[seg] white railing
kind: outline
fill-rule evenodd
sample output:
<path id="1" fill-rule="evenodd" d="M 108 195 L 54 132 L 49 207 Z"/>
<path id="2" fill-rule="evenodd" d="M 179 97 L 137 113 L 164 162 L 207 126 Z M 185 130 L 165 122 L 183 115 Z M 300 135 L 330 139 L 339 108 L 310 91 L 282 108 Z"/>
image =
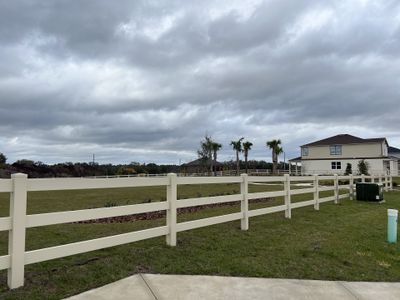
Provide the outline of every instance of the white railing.
<path id="1" fill-rule="evenodd" d="M 9 231 L 9 250 L 8 255 L 0 256 L 0 270 L 8 268 L 8 286 L 12 289 L 24 285 L 24 269 L 26 265 L 128 243 L 161 236 L 166 236 L 166 243 L 171 246 L 176 246 L 177 233 L 197 228 L 237 220 L 241 220 L 241 229 L 246 231 L 249 227 L 249 218 L 266 214 L 284 211 L 286 218 L 291 218 L 291 209 L 312 205 L 317 211 L 321 203 L 332 201 L 336 203 L 341 199 L 349 197 L 353 199 L 355 193 L 354 186 L 354 181 L 358 179 L 364 182 L 368 180 L 384 183 L 387 190 L 392 188 L 392 178 L 387 176 L 317 176 L 291 176 L 287 175 L 274 177 L 266 176 L 249 176 L 245 174 L 235 177 L 179 177 L 175 174 L 169 174 L 165 177 L 103 178 L 74 178 L 30 179 L 24 174 L 13 174 L 11 179 L 0 179 L 0 192 L 7 192 L 11 194 L 10 201 L 10 216 L 0 218 L 0 231 Z M 146 186 L 165 186 L 167 195 L 166 201 L 154 203 L 129 205 L 123 206 L 27 215 L 27 192 L 38 191 L 133 187 L 144 187 Z M 158 227 L 78 242 L 35 250 L 25 251 L 25 236 L 27 228 L 51 225 L 149 212 L 166 210 L 166 225 Z M 185 207 L 220 203 L 235 202 L 240 202 L 241 212 L 184 222 L 177 222 L 177 209 Z M 177 200 L 177 185 L 198 184 L 222 184 L 225 183 L 240 183 L 240 194 Z M 260 198 L 275 197 L 284 197 L 284 205 L 249 210 L 249 200 Z M 283 190 L 275 191 L 252 193 L 248 191 L 249 184 L 266 184 L 271 183 L 283 184 Z M 313 193 L 312 199 L 300 202 L 291 202 L 291 195 Z M 291 182 L 308 182 L 311 186 L 303 189 L 291 189 Z M 320 197 L 320 191 L 334 191 L 334 196 Z M 320 186 L 327 180 L 333 181 L 333 186 Z M 349 189 L 348 193 L 340 194 L 339 189 Z M 348 180 L 348 184 L 340 185 L 340 180 Z"/>
<path id="2" fill-rule="evenodd" d="M 345 175 L 346 171 L 345 169 L 338 170 L 332 169 L 320 169 L 316 170 L 310 169 L 304 169 L 304 168 L 298 173 L 304 176 L 309 176 L 314 174 L 327 175 L 332 174 Z M 383 176 L 385 175 L 380 175 L 384 172 L 380 169 L 371 169 L 370 171 L 369 169 L 369 174 L 376 176 Z M 397 176 L 397 173 L 400 172 L 400 171 L 394 170 L 388 170 L 385 172 L 387 176 Z M 353 172 L 353 175 L 359 175 L 361 174 L 357 173 Z M 293 170 L 292 173 L 294 173 Z"/>

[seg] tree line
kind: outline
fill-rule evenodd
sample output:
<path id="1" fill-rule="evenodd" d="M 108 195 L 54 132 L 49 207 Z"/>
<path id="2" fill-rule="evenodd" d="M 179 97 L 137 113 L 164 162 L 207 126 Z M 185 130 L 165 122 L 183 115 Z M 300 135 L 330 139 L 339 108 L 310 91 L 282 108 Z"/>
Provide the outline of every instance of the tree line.
<path id="1" fill-rule="evenodd" d="M 101 164 L 90 162 L 89 163 L 83 162 L 68 162 L 52 164 L 46 164 L 42 162 L 25 159 L 18 160 L 11 164 L 7 164 L 7 159 L 4 154 L 0 153 L 0 178 L 9 178 L 12 173 L 26 173 L 30 178 L 51 177 L 76 177 L 99 176 L 135 175 L 146 174 L 159 174 L 173 172 L 179 172 L 179 166 L 171 164 L 169 165 L 165 164 L 145 163 L 132 162 L 127 164 Z"/>
<path id="2" fill-rule="evenodd" d="M 222 148 L 222 144 L 219 143 L 213 140 L 211 136 L 206 135 L 200 143 L 200 147 L 198 151 L 197 151 L 199 159 L 201 159 L 205 165 L 208 165 L 210 172 L 215 174 L 216 172 L 217 155 L 219 150 Z M 243 154 L 244 158 L 245 172 L 248 173 L 248 158 L 250 150 L 252 149 L 253 143 L 249 141 L 244 141 L 244 137 L 242 137 L 237 140 L 231 140 L 230 145 L 235 152 L 236 160 L 236 173 L 238 176 L 241 168 L 240 163 L 240 154 Z M 275 139 L 266 142 L 266 146 L 272 153 L 272 168 L 273 174 L 277 174 L 278 159 L 279 155 L 283 153 L 282 143 L 280 139 Z"/>
<path id="3" fill-rule="evenodd" d="M 174 164 L 164 164 L 131 162 L 126 164 L 101 164 L 90 162 L 68 162 L 52 164 L 47 164 L 42 162 L 25 159 L 18 160 L 13 163 L 7 163 L 7 158 L 4 154 L 0 152 L 0 178 L 9 178 L 12 173 L 26 173 L 30 178 L 59 177 L 76 177 L 99 176 L 137 175 L 152 174 L 163 174 L 172 172 L 177 173 L 182 172 L 181 166 Z M 239 160 L 239 168 L 243 170 L 246 166 L 252 169 L 272 169 L 272 164 L 262 160 L 246 160 L 246 162 Z M 237 162 L 233 161 L 226 161 L 222 163 L 223 170 L 234 170 L 237 166 Z M 213 150 L 212 154 L 216 161 L 218 150 Z M 219 149 L 223 146 L 218 147 L 213 147 Z"/>

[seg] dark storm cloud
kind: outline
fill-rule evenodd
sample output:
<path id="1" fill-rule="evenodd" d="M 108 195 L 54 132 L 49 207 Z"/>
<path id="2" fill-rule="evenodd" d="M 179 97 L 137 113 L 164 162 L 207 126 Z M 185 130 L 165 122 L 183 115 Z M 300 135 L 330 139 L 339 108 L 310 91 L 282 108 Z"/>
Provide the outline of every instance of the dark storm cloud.
<path id="1" fill-rule="evenodd" d="M 220 157 L 227 160 L 233 157 L 228 145 L 231 140 L 244 136 L 254 142 L 253 157 L 268 159 L 269 154 L 265 148 L 265 140 L 273 138 L 282 138 L 288 156 L 297 155 L 297 146 L 313 139 L 344 132 L 365 136 L 387 136 L 392 144 L 400 146 L 399 122 L 400 50 L 400 8 L 396 1 L 231 1 L 0 1 L 0 132 L 1 152 L 5 152 L 10 159 L 29 158 L 45 161 L 85 159 L 90 152 L 96 152 L 105 161 L 129 161 L 133 160 L 171 162 L 193 159 L 200 139 L 206 132 L 225 145 Z"/>

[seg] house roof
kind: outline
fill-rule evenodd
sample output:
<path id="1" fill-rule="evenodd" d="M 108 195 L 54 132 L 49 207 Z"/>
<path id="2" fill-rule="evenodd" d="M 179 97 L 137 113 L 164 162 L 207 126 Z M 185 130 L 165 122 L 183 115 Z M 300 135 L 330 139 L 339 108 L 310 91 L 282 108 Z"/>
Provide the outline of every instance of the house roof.
<path id="1" fill-rule="evenodd" d="M 302 158 L 301 156 L 298 157 L 290 159 L 289 158 L 289 162 L 301 162 Z"/>
<path id="2" fill-rule="evenodd" d="M 389 146 L 388 148 L 388 152 L 389 154 L 392 153 L 400 153 L 400 149 L 395 147 Z"/>
<path id="3" fill-rule="evenodd" d="M 383 137 L 379 138 L 371 138 L 365 139 L 351 135 L 347 134 L 340 134 L 328 138 L 312 142 L 301 146 L 301 147 L 308 146 L 318 146 L 333 145 L 337 144 L 341 145 L 346 144 L 355 144 L 374 143 L 379 143 L 386 142 L 387 144 L 386 138 Z"/>
<path id="4" fill-rule="evenodd" d="M 187 167 L 195 167 L 208 165 L 210 164 L 210 160 L 205 161 L 200 158 L 193 161 L 183 164 L 182 165 L 182 166 Z M 215 164 L 213 165 L 218 166 L 223 166 L 223 164 L 217 161 L 213 163 Z"/>

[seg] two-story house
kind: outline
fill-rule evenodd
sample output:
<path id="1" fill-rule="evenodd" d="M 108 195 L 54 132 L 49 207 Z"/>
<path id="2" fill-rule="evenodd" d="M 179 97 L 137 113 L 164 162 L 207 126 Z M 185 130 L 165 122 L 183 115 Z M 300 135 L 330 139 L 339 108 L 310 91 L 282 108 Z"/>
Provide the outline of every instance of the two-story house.
<path id="1" fill-rule="evenodd" d="M 305 175 L 320 174 L 341 174 L 345 173 L 347 164 L 350 163 L 352 167 L 352 174 L 358 174 L 358 164 L 360 160 L 365 160 L 369 167 L 369 174 L 387 174 L 398 175 L 399 158 L 392 156 L 389 152 L 389 146 L 386 138 L 371 138 L 365 139 L 347 134 L 341 134 L 310 143 L 301 146 L 301 156 L 288 161 L 291 163 L 301 163 L 301 173 Z"/>

